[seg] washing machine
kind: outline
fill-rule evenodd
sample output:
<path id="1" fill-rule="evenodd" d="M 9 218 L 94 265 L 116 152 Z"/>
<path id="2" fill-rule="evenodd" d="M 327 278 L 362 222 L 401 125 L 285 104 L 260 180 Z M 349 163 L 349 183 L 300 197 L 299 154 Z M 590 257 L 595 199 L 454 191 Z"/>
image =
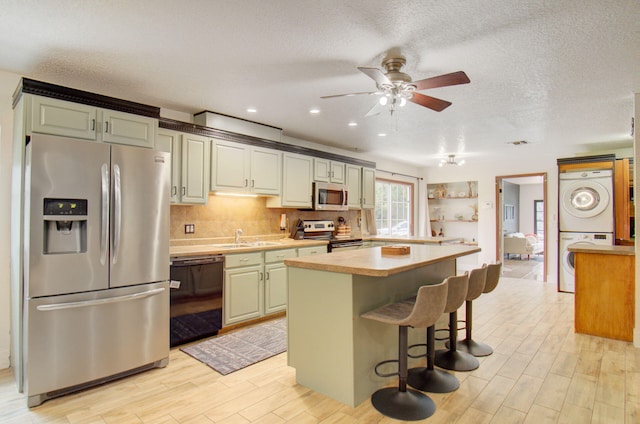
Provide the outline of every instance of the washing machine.
<path id="1" fill-rule="evenodd" d="M 559 231 L 564 232 L 593 232 L 614 233 L 613 170 L 596 170 L 592 171 L 568 172 L 559 174 L 559 202 L 560 206 L 559 217 Z"/>
<path id="2" fill-rule="evenodd" d="M 568 246 L 577 243 L 583 244 L 606 245 L 613 245 L 613 233 L 569 233 L 565 232 L 560 234 L 559 247 L 559 253 L 560 263 L 558 267 L 559 278 L 558 279 L 558 287 L 559 291 L 568 292 L 575 292 L 575 281 L 574 258 L 574 253 L 567 250 Z"/>

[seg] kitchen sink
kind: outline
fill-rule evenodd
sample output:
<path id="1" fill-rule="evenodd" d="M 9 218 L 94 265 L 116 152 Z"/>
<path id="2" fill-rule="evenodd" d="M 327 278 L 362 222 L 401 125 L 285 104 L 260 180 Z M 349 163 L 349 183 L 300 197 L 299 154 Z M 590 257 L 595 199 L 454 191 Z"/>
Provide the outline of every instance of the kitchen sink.
<path id="1" fill-rule="evenodd" d="M 276 246 L 282 244 L 278 242 L 256 241 L 258 242 L 244 243 L 214 244 L 210 245 L 211 247 L 224 249 L 239 248 L 261 247 L 264 246 Z"/>

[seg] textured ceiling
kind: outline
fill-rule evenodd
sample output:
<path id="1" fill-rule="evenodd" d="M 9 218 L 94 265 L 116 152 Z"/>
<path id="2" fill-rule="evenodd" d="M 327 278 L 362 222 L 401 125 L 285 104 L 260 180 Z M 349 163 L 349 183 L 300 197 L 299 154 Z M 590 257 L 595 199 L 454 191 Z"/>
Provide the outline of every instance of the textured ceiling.
<path id="1" fill-rule="evenodd" d="M 151 0 L 69 1 L 3 0 L 0 10 L 0 69 L 45 81 L 189 113 L 210 110 L 283 128 L 286 135 L 422 166 L 435 166 L 446 152 L 479 162 L 493 160 L 500 154 L 528 157 L 535 151 L 559 157 L 581 151 L 631 146 L 630 128 L 634 92 L 640 92 L 640 4 L 637 0 L 487 1 L 292 0 L 182 1 Z M 471 84 L 426 90 L 425 94 L 451 101 L 454 105 L 439 113 L 409 103 L 393 119 L 387 114 L 364 118 L 378 98 L 365 95 L 320 100 L 325 95 L 375 90 L 374 82 L 357 70 L 357 66 L 379 67 L 384 57 L 397 52 L 407 58 L 406 72 L 416 80 L 464 69 Z M 524 139 L 532 144 L 516 147 L 504 143 Z M 319 115 L 308 114 L 311 107 L 320 108 Z M 249 114 L 246 107 L 256 107 L 257 113 Z M 349 121 L 358 122 L 358 127 L 347 127 Z"/>

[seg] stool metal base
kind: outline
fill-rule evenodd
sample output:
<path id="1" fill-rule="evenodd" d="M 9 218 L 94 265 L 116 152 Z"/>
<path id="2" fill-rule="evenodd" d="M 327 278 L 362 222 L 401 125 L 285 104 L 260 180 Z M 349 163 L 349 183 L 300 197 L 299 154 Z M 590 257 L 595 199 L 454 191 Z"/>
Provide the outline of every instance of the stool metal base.
<path id="1" fill-rule="evenodd" d="M 479 367 L 479 361 L 472 355 L 465 352 L 446 350 L 437 350 L 435 353 L 435 365 L 441 368 L 457 371 L 471 371 Z"/>
<path id="2" fill-rule="evenodd" d="M 435 413 L 436 407 L 434 401 L 426 395 L 417 391 L 409 389 L 405 391 L 401 391 L 396 387 L 388 387 L 376 391 L 371 397 L 371 401 L 376 410 L 388 417 L 405 421 L 415 421 L 424 419 L 429 417 Z"/>
<path id="3" fill-rule="evenodd" d="M 477 342 L 471 339 L 466 339 L 462 340 L 458 340 L 455 348 L 459 351 L 466 352 L 476 357 L 482 357 L 491 355 L 493 353 L 493 349 L 488 345 L 483 343 Z"/>
<path id="4" fill-rule="evenodd" d="M 412 387 L 418 390 L 434 393 L 447 393 L 452 392 L 458 389 L 460 385 L 458 378 L 451 374 L 440 370 L 433 369 L 431 370 L 425 367 L 420 367 L 416 368 L 413 368 L 408 371 L 408 376 L 407 383 Z"/>

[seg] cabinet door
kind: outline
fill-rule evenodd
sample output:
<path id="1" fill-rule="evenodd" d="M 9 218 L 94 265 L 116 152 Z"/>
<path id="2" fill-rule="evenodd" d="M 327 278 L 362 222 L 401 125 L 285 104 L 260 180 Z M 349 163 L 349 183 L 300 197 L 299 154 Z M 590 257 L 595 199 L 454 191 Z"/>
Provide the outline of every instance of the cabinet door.
<path id="1" fill-rule="evenodd" d="M 251 177 L 250 188 L 252 192 L 260 194 L 275 195 L 280 195 L 281 179 L 281 152 L 270 149 L 253 148 L 251 151 Z"/>
<path id="2" fill-rule="evenodd" d="M 163 129 L 159 129 L 157 136 L 157 144 L 160 148 L 161 151 L 167 151 L 171 153 L 171 174 L 170 203 L 179 203 L 180 199 L 181 175 L 181 161 L 180 136 L 178 132 Z"/>
<path id="3" fill-rule="evenodd" d="M 259 265 L 235 268 L 225 270 L 224 293 L 224 324 L 227 325 L 243 321 L 261 316 L 263 300 L 262 284 L 263 280 L 263 267 Z"/>
<path id="4" fill-rule="evenodd" d="M 183 134 L 181 137 L 181 168 L 181 186 L 180 191 L 181 203 L 198 204 L 206 204 L 208 199 L 210 170 L 210 140 L 205 137 L 189 134 Z"/>
<path id="5" fill-rule="evenodd" d="M 330 161 L 327 159 L 317 158 L 313 158 L 314 169 L 314 173 L 313 180 L 321 182 L 330 182 Z"/>
<path id="6" fill-rule="evenodd" d="M 362 209 L 375 209 L 375 169 L 369 168 L 363 168 L 362 173 Z"/>
<path id="7" fill-rule="evenodd" d="M 346 165 L 346 182 L 348 189 L 348 207 L 351 209 L 360 209 L 361 205 L 362 193 L 361 195 L 362 185 L 361 183 L 362 179 L 361 175 L 362 173 L 362 167 L 353 165 Z"/>
<path id="8" fill-rule="evenodd" d="M 90 140 L 96 140 L 97 108 L 90 106 L 44 97 L 36 96 L 32 96 L 32 131 L 38 133 L 57 135 Z"/>
<path id="9" fill-rule="evenodd" d="M 232 142 L 216 141 L 212 147 L 211 172 L 211 191 L 230 191 L 241 192 L 246 190 L 248 186 L 249 166 L 250 157 L 248 153 L 248 146 Z"/>
<path id="10" fill-rule="evenodd" d="M 341 162 L 331 161 L 330 166 L 330 178 L 331 182 L 338 184 L 345 184 L 346 182 L 345 168 L 345 164 Z"/>
<path id="11" fill-rule="evenodd" d="M 320 246 L 304 247 L 298 248 L 298 257 L 301 257 L 322 254 L 327 253 L 327 248 L 328 247 L 325 245 Z"/>
<path id="12" fill-rule="evenodd" d="M 265 265 L 265 314 L 275 313 L 286 309 L 287 303 L 287 267 L 282 263 L 273 263 Z"/>
<path id="13" fill-rule="evenodd" d="M 116 143 L 141 147 L 154 148 L 155 144 L 155 135 L 157 131 L 158 121 L 156 119 L 112 110 L 102 109 L 102 116 L 103 125 L 102 132 L 102 140 L 105 142 Z"/>
<path id="14" fill-rule="evenodd" d="M 290 153 L 285 153 L 283 159 L 283 179 L 281 201 L 281 207 L 295 207 L 308 208 L 312 207 L 312 187 L 313 165 L 313 158 L 307 156 Z"/>

